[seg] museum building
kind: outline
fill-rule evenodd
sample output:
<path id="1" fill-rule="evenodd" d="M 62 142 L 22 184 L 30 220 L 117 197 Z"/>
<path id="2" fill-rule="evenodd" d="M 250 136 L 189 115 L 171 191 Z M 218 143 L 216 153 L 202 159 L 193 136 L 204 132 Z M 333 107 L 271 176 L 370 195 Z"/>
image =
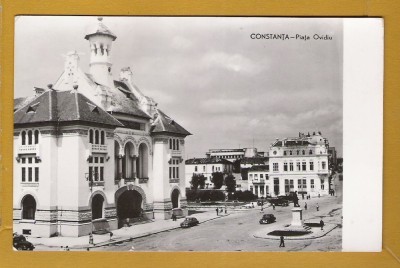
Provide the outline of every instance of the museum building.
<path id="1" fill-rule="evenodd" d="M 133 82 L 133 75 L 130 67 L 122 69 L 118 80 L 114 80 L 111 72 L 112 66 L 111 57 L 113 44 L 117 37 L 104 24 L 100 17 L 95 26 L 84 38 L 88 41 L 90 52 L 89 73 L 85 73 L 79 66 L 79 55 L 75 50 L 66 55 L 64 70 L 54 85 L 49 85 L 47 89 L 35 88 L 33 96 L 15 99 L 14 108 L 14 187 L 13 206 L 14 232 L 40 237 L 61 236 L 81 236 L 96 232 L 111 231 L 133 222 L 151 219 L 170 219 L 173 208 L 184 216 L 187 212 L 185 190 L 185 166 L 183 159 L 185 152 L 185 136 L 192 135 L 173 119 L 160 110 L 154 100 L 144 95 Z"/>

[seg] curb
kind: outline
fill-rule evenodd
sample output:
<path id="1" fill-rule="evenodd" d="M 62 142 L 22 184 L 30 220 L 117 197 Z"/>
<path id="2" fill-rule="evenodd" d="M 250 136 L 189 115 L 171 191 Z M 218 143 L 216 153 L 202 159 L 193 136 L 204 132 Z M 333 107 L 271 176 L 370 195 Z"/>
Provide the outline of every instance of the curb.
<path id="1" fill-rule="evenodd" d="M 332 228 L 325 232 L 320 235 L 316 236 L 302 237 L 293 237 L 285 236 L 285 240 L 308 240 L 320 238 L 325 236 L 332 231 L 338 227 L 338 224 L 335 224 Z M 261 239 L 275 240 L 279 240 L 281 238 L 268 235 L 264 236 L 259 236 L 254 234 L 253 237 Z"/>
<path id="2" fill-rule="evenodd" d="M 145 237 L 151 235 L 160 233 L 165 232 L 170 230 L 181 229 L 180 225 L 173 227 L 169 227 L 155 231 L 151 232 L 148 232 L 129 237 L 125 237 L 120 239 L 108 241 L 106 241 L 91 245 L 87 245 L 68 247 L 71 249 L 79 249 L 92 248 L 96 248 L 113 244 L 121 243 L 134 240 L 135 239 Z M 221 218 L 221 217 L 225 217 L 231 215 L 229 214 L 220 215 L 212 218 L 201 221 L 199 221 L 199 223 L 203 223 Z M 47 246 L 50 247 L 58 247 L 56 246 Z"/>

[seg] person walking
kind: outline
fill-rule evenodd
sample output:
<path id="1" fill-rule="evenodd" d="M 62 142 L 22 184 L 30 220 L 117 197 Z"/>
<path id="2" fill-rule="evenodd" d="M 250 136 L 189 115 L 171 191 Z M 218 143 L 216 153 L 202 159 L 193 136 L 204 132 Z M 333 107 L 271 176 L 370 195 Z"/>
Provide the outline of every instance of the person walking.
<path id="1" fill-rule="evenodd" d="M 324 224 L 324 222 L 321 218 L 320 222 L 321 230 L 323 230 Z"/>
<path id="2" fill-rule="evenodd" d="M 217 208 L 216 207 L 216 213 L 218 217 L 218 215 L 219 209 Z"/>
<path id="3" fill-rule="evenodd" d="M 275 204 L 271 205 L 273 206 L 273 210 L 275 210 Z"/>
<path id="4" fill-rule="evenodd" d="M 319 211 L 319 204 L 317 202 L 316 207 L 317 211 Z"/>
<path id="5" fill-rule="evenodd" d="M 280 236 L 280 243 L 279 247 L 285 247 L 284 238 L 284 236 Z"/>
<path id="6" fill-rule="evenodd" d="M 304 209 L 307 210 L 307 203 L 305 201 Z"/>

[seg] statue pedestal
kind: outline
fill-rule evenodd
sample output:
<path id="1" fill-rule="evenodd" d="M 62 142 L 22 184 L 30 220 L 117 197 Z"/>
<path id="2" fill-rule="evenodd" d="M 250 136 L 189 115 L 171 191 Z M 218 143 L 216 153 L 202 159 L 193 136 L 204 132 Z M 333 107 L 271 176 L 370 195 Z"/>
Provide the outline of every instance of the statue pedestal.
<path id="1" fill-rule="evenodd" d="M 302 208 L 294 208 L 290 211 L 292 211 L 292 219 L 291 226 L 294 227 L 303 227 L 303 221 L 302 212 Z"/>

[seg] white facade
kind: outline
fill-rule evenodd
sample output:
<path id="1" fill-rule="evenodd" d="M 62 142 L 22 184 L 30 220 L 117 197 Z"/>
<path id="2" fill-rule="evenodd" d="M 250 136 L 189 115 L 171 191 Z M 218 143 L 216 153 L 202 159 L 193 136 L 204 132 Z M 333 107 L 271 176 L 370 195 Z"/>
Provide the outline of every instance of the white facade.
<path id="1" fill-rule="evenodd" d="M 192 177 L 195 174 L 203 175 L 206 178 L 205 187 L 210 189 L 214 187 L 214 185 L 211 181 L 212 173 L 216 172 L 220 172 L 226 174 L 232 173 L 233 169 L 233 165 L 231 162 L 220 159 L 210 158 L 202 158 L 198 159 L 190 159 L 185 161 L 185 176 L 186 186 L 190 188 Z"/>
<path id="2" fill-rule="evenodd" d="M 185 154 L 185 137 L 191 134 L 157 108 L 157 104 L 141 92 L 133 83 L 132 74 L 129 68 L 123 68 L 120 81 L 114 81 L 111 74 L 111 46 L 116 37 L 99 19 L 97 28 L 84 37 L 89 41 L 90 55 L 90 74 L 85 74 L 79 67 L 79 55 L 74 51 L 67 55 L 64 71 L 53 87 L 49 86 L 49 90 L 36 90 L 40 93 L 34 98 L 28 98 L 15 108 L 14 120 L 14 231 L 34 236 L 47 237 L 56 235 L 65 236 L 79 236 L 86 235 L 94 231 L 117 229 L 128 221 L 157 218 L 170 219 L 171 208 L 182 208 L 182 214 L 186 214 L 185 177 L 185 166 L 182 159 Z"/>
<path id="3" fill-rule="evenodd" d="M 308 135 L 300 134 L 299 137 L 278 140 L 271 145 L 269 152 L 269 166 L 268 179 L 265 178 L 265 170 L 261 172 L 249 170 L 249 189 L 256 193 L 256 185 L 259 197 L 262 190 L 272 196 L 285 195 L 291 192 L 296 192 L 299 194 L 308 194 L 312 196 L 325 195 L 329 193 L 329 187 L 328 142 L 319 132 L 312 135 Z M 265 187 L 260 191 L 260 187 Z M 262 174 L 264 178 L 261 178 Z"/>

